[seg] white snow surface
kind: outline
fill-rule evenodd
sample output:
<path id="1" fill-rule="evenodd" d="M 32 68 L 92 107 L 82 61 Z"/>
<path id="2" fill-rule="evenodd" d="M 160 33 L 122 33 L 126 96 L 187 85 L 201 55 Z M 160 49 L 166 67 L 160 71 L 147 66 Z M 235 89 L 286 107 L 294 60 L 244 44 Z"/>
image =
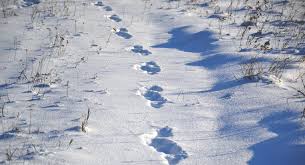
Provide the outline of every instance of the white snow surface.
<path id="1" fill-rule="evenodd" d="M 87 164 L 106 165 L 126 164 L 149 165 L 167 164 L 172 165 L 240 165 L 244 164 L 257 165 L 305 165 L 305 137 L 303 121 L 300 116 L 304 106 L 302 99 L 293 98 L 296 93 L 288 79 L 294 76 L 293 71 L 288 73 L 277 83 L 239 79 L 240 64 L 254 52 L 241 53 L 237 51 L 236 41 L 228 36 L 219 37 L 217 22 L 199 14 L 203 9 L 190 8 L 183 1 L 170 3 L 160 0 L 143 0 L 61 1 L 43 0 L 36 4 L 20 2 L 19 7 L 15 7 L 16 15 L 0 19 L 0 93 L 4 114 L 0 119 L 0 164 L 30 164 L 83 165 Z M 83 132 L 81 124 L 86 118 L 89 109 L 89 120 Z M 31 17 L 35 9 L 39 11 L 32 24 Z M 223 30 L 223 34 L 236 32 L 228 27 Z"/>

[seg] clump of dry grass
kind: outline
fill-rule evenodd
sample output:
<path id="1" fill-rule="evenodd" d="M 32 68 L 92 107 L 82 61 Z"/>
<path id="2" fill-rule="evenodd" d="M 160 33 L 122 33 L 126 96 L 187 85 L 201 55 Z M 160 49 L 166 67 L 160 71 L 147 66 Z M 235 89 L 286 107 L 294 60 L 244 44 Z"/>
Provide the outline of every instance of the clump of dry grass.
<path id="1" fill-rule="evenodd" d="M 85 116 L 82 122 L 81 123 L 81 131 L 83 132 L 87 132 L 88 121 L 89 121 L 90 116 L 91 112 L 89 107 L 87 113 Z"/>
<path id="2" fill-rule="evenodd" d="M 260 79 L 260 78 L 264 72 L 264 68 L 262 64 L 259 62 L 257 57 L 254 57 L 252 58 L 246 62 L 240 65 L 241 69 L 241 73 L 243 77 L 244 78 L 250 80 L 255 80 Z"/>

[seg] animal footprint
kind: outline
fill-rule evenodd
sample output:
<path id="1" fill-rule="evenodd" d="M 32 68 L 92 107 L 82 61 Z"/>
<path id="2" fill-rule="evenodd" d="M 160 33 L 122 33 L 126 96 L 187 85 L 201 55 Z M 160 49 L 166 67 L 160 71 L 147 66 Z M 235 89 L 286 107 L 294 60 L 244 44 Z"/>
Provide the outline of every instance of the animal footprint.
<path id="1" fill-rule="evenodd" d="M 125 39 L 129 39 L 132 38 L 132 35 L 129 34 L 127 29 L 125 28 L 121 28 L 119 29 L 115 29 L 115 34 L 116 34 L 121 37 Z"/>
<path id="2" fill-rule="evenodd" d="M 104 6 L 102 2 L 101 1 L 97 1 L 93 4 L 96 6 Z"/>
<path id="3" fill-rule="evenodd" d="M 172 136 L 173 136 L 172 130 L 173 129 L 167 126 L 158 130 L 154 130 L 151 134 L 145 134 L 141 136 L 141 138 L 144 142 L 144 144 L 152 147 L 158 152 L 162 153 L 161 156 L 166 159 L 169 165 L 174 165 L 178 164 L 181 160 L 188 158 L 188 154 L 183 150 L 181 146 L 180 146 L 174 141 L 168 138 Z"/>
<path id="4" fill-rule="evenodd" d="M 140 55 L 145 56 L 152 54 L 150 51 L 143 49 L 143 46 L 139 45 L 136 45 L 130 48 L 127 49 L 129 50 Z"/>
<path id="5" fill-rule="evenodd" d="M 161 71 L 160 66 L 159 66 L 153 61 L 149 61 L 151 62 L 146 62 L 139 65 L 134 66 L 137 68 L 135 69 L 139 69 L 145 72 L 145 73 L 153 75 L 159 73 Z"/>
<path id="6" fill-rule="evenodd" d="M 40 2 L 40 0 L 22 0 L 24 1 L 24 5 L 21 6 L 26 7 L 27 7 L 41 3 Z"/>
<path id="7" fill-rule="evenodd" d="M 102 8 L 106 11 L 112 11 L 112 8 L 110 6 L 106 6 Z"/>
<path id="8" fill-rule="evenodd" d="M 122 20 L 118 15 L 114 14 L 110 16 L 108 16 L 106 17 L 113 21 L 117 22 L 121 22 Z"/>
<path id="9" fill-rule="evenodd" d="M 148 100 L 150 106 L 154 108 L 161 108 L 167 101 L 167 99 L 163 97 L 160 93 L 161 92 L 164 90 L 160 87 L 155 85 L 156 86 L 153 86 L 147 89 L 148 88 L 143 89 L 145 90 L 141 92 L 141 94 L 144 98 Z"/>

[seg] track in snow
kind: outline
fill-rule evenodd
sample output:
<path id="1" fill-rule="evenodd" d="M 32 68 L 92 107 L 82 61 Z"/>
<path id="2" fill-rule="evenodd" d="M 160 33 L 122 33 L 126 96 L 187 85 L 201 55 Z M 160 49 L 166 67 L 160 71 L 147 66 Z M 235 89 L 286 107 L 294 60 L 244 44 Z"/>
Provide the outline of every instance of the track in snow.
<path id="1" fill-rule="evenodd" d="M 119 28 L 121 29 L 116 29 L 115 33 L 116 35 L 125 39 L 131 39 L 133 36 L 130 34 L 129 33 L 127 29 L 125 28 Z"/>
<path id="2" fill-rule="evenodd" d="M 175 165 L 177 164 L 184 159 L 186 159 L 188 156 L 187 152 L 183 150 L 184 149 L 180 146 L 174 141 L 170 139 L 173 135 L 172 128 L 171 128 L 167 126 L 160 129 L 156 130 L 149 134 L 145 134 L 141 136 L 141 140 L 142 139 L 144 144 L 153 147 L 157 152 L 161 153 L 161 157 L 167 160 L 168 165 Z"/>
<path id="3" fill-rule="evenodd" d="M 139 90 L 140 95 L 141 95 L 147 100 L 148 100 L 149 107 L 150 106 L 154 108 L 159 108 L 163 107 L 163 106 L 168 100 L 161 95 L 161 93 L 163 90 L 163 88 L 159 86 L 155 85 L 148 88 L 143 88 Z"/>
<path id="4" fill-rule="evenodd" d="M 132 52 L 143 56 L 147 56 L 151 54 L 153 54 L 148 50 L 143 48 L 143 46 L 139 45 L 134 45 L 133 47 L 129 48 L 126 49 Z"/>
<path id="5" fill-rule="evenodd" d="M 160 66 L 155 63 L 157 62 L 151 61 L 150 62 L 146 62 L 138 65 L 135 65 L 135 69 L 140 70 L 144 71 L 143 72 L 151 75 L 158 74 L 161 70 Z"/>

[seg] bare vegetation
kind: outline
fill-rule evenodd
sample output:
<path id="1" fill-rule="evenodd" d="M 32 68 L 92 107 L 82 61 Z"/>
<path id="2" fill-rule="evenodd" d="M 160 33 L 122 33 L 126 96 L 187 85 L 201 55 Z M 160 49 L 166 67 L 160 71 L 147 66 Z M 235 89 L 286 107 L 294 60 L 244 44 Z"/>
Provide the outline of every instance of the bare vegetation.
<path id="1" fill-rule="evenodd" d="M 14 154 L 16 153 L 17 149 L 12 149 L 10 146 L 6 151 L 6 153 L 5 153 L 7 161 L 9 161 L 13 160 Z"/>
<path id="2" fill-rule="evenodd" d="M 14 7 L 15 5 L 16 7 L 18 0 L 1 0 L 0 3 L 0 7 L 2 14 L 3 18 L 6 18 L 12 16 L 17 16 L 17 12 L 16 14 Z"/>
<path id="3" fill-rule="evenodd" d="M 241 71 L 243 78 L 245 78 L 251 80 L 256 80 L 260 79 L 264 72 L 264 68 L 262 64 L 260 63 L 256 57 L 252 58 L 248 61 L 240 65 L 241 67 Z"/>
<path id="4" fill-rule="evenodd" d="M 83 132 L 87 132 L 87 128 L 90 116 L 91 112 L 89 107 L 86 115 L 85 115 L 81 123 L 81 131 Z"/>
<path id="5" fill-rule="evenodd" d="M 245 0 L 229 0 L 227 6 L 219 6 L 221 0 L 166 0 L 167 8 L 179 8 L 183 2 L 191 6 L 200 5 L 205 6 L 209 8 L 200 14 L 217 19 L 217 29 L 220 39 L 226 35 L 224 29 L 228 26 L 234 26 L 237 30 L 236 36 L 230 36 L 238 41 L 237 48 L 240 52 L 252 51 L 257 53 L 240 65 L 240 70 L 242 77 L 248 80 L 258 80 L 271 75 L 279 79 L 283 77 L 284 72 L 288 70 L 290 65 L 303 64 L 305 60 L 293 60 L 294 58 L 287 56 L 278 57 L 279 54 L 291 54 L 295 56 L 304 56 L 305 36 L 305 1 L 300 0 L 290 1 L 257 0 L 253 1 Z M 46 0 L 39 4 L 32 5 L 28 20 L 27 30 L 45 30 L 46 36 L 48 43 L 43 43 L 39 46 L 44 50 L 41 55 L 36 58 L 30 58 L 32 53 L 36 50 L 21 47 L 21 38 L 15 35 L 12 47 L 14 54 L 14 62 L 22 67 L 17 72 L 16 80 L 12 84 L 24 85 L 28 87 L 28 91 L 24 91 L 33 98 L 27 100 L 30 102 L 44 99 L 46 94 L 52 91 L 51 86 L 56 85 L 63 89 L 66 101 L 69 101 L 72 91 L 68 91 L 74 84 L 58 73 L 57 69 L 55 65 L 51 65 L 52 61 L 58 60 L 69 55 L 67 51 L 69 47 L 70 33 L 75 37 L 80 36 L 80 29 L 79 25 L 84 22 L 80 19 L 81 7 L 86 7 L 87 3 L 81 3 L 75 0 L 66 0 L 60 1 Z M 9 104 L 13 102 L 14 98 L 8 93 L 0 95 L 0 118 L 2 122 L 2 131 L 0 135 L 4 136 L 13 136 L 19 133 L 25 132 L 30 135 L 38 137 L 39 133 L 44 132 L 43 127 L 38 127 L 32 119 L 36 112 L 32 106 L 20 108 L 14 113 L 7 110 Z M 9 147 L 4 153 L 7 161 L 11 161 L 16 157 L 33 153 L 39 153 L 37 146 L 26 140 L 27 148 L 23 148 L 27 153 L 17 152 L 17 146 Z M 1 18 L 5 20 L 12 16 L 18 16 L 15 6 L 19 5 L 17 0 L 0 0 Z M 45 24 L 45 19 L 51 19 L 55 17 L 62 19 L 72 20 L 70 29 L 58 26 L 50 27 Z M 88 126 L 91 113 L 90 107 L 77 123 L 77 128 L 84 133 L 88 132 Z M 79 66 L 88 60 L 83 55 L 75 59 L 75 63 L 67 63 L 70 67 L 68 68 L 77 70 Z M 301 97 L 305 98 L 305 85 L 303 76 L 297 80 L 302 83 L 300 88 L 294 88 Z M 111 44 L 111 37 L 118 29 L 114 28 L 105 37 L 105 45 L 103 49 L 108 48 Z M 143 14 L 149 10 L 152 5 L 150 0 L 144 0 L 145 4 Z M 18 123 L 21 115 L 28 116 L 21 119 L 27 122 L 26 127 L 19 127 Z M 263 61 L 257 56 L 266 56 L 268 60 Z M 102 48 L 100 46 L 96 53 L 101 54 Z M 71 146 L 74 141 L 72 138 L 67 146 Z M 304 68 L 299 66 L 300 72 L 303 72 Z M 241 11 L 246 11 L 244 15 L 240 15 Z M 305 119 L 305 107 L 302 116 Z M 21 53 L 24 59 L 18 58 Z M 92 79 L 96 79 L 98 75 L 94 75 Z M 132 17 L 130 25 L 135 20 Z M 62 142 L 58 139 L 59 147 Z M 55 104 L 51 106 L 56 107 L 60 105 Z M 99 45 L 92 43 L 93 47 Z M 242 19 L 242 23 L 237 21 Z M 2 85 L 6 87 L 10 85 Z"/>
<path id="6" fill-rule="evenodd" d="M 12 37 L 13 39 L 12 45 L 9 50 L 13 51 L 14 55 L 11 61 L 20 66 L 17 71 L 15 78 L 4 84 L 0 84 L 1 91 L 0 96 L 0 117 L 2 129 L 0 133 L 0 140 L 8 139 L 11 145 L 7 149 L 3 148 L 2 157 L 5 157 L 6 161 L 30 160 L 34 155 L 39 154 L 46 148 L 55 146 L 47 146 L 47 144 L 33 144 L 29 139 L 41 138 L 41 134 L 45 133 L 45 129 L 43 126 L 43 119 L 40 123 L 32 119 L 46 110 L 41 110 L 44 108 L 37 108 L 35 101 L 43 101 L 48 93 L 53 93 L 51 85 L 56 85 L 61 87 L 65 91 L 63 95 L 67 96 L 65 101 L 69 101 L 69 89 L 70 87 L 69 80 L 65 80 L 66 84 L 62 83 L 65 78 L 57 70 L 53 61 L 67 56 L 66 51 L 69 45 L 68 36 L 73 33 L 70 27 L 63 27 L 58 24 L 55 26 L 45 24 L 46 20 L 56 17 L 58 19 L 68 19 L 75 20 L 75 24 L 71 23 L 72 28 L 75 25 L 74 33 L 78 33 L 76 22 L 79 22 L 81 11 L 77 11 L 87 3 L 73 0 L 53 1 L 54 0 L 36 1 L 29 1 L 28 5 L 24 1 L 12 0 L 0 0 L 0 16 L 6 25 L 11 16 L 18 16 L 18 6 L 23 5 L 29 16 L 26 20 L 25 30 L 33 32 L 45 33 L 47 42 L 41 41 L 38 49 L 42 49 L 41 54 L 37 55 L 37 51 L 25 44 L 23 40 L 24 34 Z M 14 103 L 14 95 L 11 96 L 9 93 L 13 85 L 20 86 L 26 86 L 28 90 L 21 93 L 27 97 L 22 99 L 26 99 L 31 105 L 18 109 L 14 109 L 13 111 L 7 110 L 11 103 Z M 88 107 L 88 112 L 84 116 L 79 126 L 82 132 L 87 132 L 87 129 L 91 111 Z M 69 69 L 74 69 L 86 61 L 84 56 L 78 62 L 66 65 L 75 65 L 77 66 Z M 59 103 L 44 106 L 45 109 L 52 108 L 57 108 Z M 11 140 L 19 134 L 28 134 L 18 140 Z M 61 137 L 58 138 L 58 146 L 62 146 Z M 68 143 L 68 147 L 72 144 L 73 140 Z M 59 134 L 60 130 L 54 132 Z"/>
<path id="7" fill-rule="evenodd" d="M 292 88 L 296 90 L 299 95 L 305 98 L 305 93 L 303 89 L 305 89 L 303 77 L 304 77 L 304 66 L 305 44 L 305 1 L 301 0 L 280 1 L 270 0 L 256 0 L 252 1 L 246 0 L 231 0 L 226 2 L 219 0 L 190 0 L 186 3 L 192 6 L 187 9 L 196 11 L 201 15 L 215 20 L 213 24 L 218 25 L 216 31 L 221 39 L 226 35 L 236 41 L 237 50 L 242 53 L 247 52 L 251 52 L 251 57 L 246 57 L 247 60 L 240 65 L 240 71 L 241 77 L 250 80 L 268 79 L 268 80 L 281 82 L 285 73 L 294 72 L 303 73 L 291 80 L 293 83 Z M 231 28 L 237 32 L 225 34 L 225 28 Z M 199 6 L 205 10 L 198 10 Z M 302 116 L 305 117 L 305 109 Z"/>

